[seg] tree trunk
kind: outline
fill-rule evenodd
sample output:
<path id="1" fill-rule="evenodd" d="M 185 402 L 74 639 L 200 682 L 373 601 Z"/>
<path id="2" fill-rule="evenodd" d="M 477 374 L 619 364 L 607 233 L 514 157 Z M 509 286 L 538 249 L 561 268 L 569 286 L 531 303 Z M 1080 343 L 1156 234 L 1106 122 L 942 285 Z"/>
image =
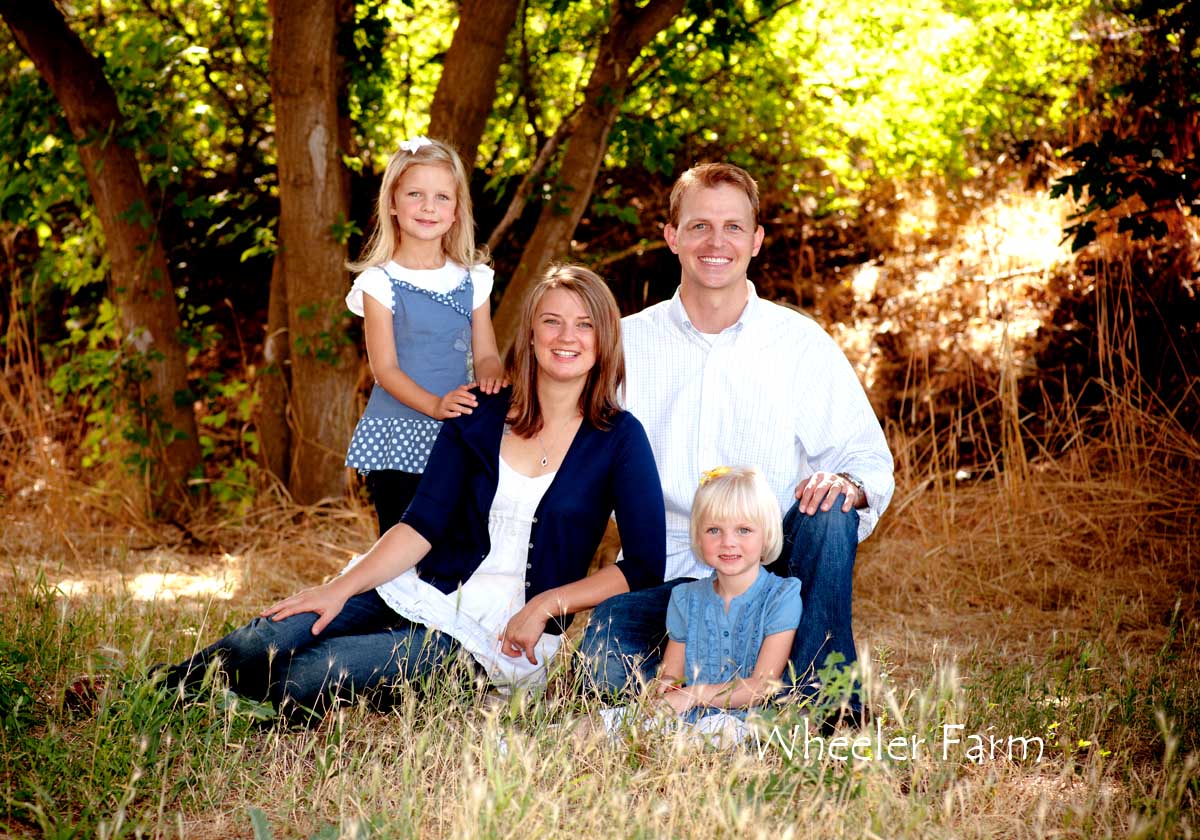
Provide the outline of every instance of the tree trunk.
<path id="1" fill-rule="evenodd" d="M 267 330 L 264 341 L 262 365 L 258 375 L 259 407 L 255 421 L 259 434 L 261 458 L 267 469 L 286 487 L 289 483 L 291 456 L 291 434 L 288 418 L 291 362 L 288 335 L 288 313 L 283 252 L 279 250 L 275 257 L 270 281 Z"/>
<path id="2" fill-rule="evenodd" d="M 166 258 L 147 192 L 134 151 L 120 141 L 122 119 L 115 94 L 101 65 L 70 27 L 56 5 L 49 0 L 0 0 L 0 12 L 20 45 L 33 62 L 61 105 L 76 141 L 102 229 L 111 266 L 111 294 L 119 315 L 126 352 L 140 355 L 149 377 L 140 387 L 137 407 L 149 435 L 152 502 L 159 513 L 178 514 L 186 502 L 187 479 L 200 462 L 197 428 L 188 386 L 186 353 L 176 338 L 180 323 Z"/>
<path id="3" fill-rule="evenodd" d="M 494 102 L 499 68 L 504 58 L 507 37 L 514 24 L 520 0 L 462 0 L 458 24 L 447 54 L 431 108 L 430 135 L 448 142 L 456 147 L 468 171 L 473 168 L 479 144 Z"/>
<path id="4" fill-rule="evenodd" d="M 337 144 L 339 78 L 336 45 L 337 0 L 276 0 L 274 7 L 271 71 L 272 95 L 275 109 L 280 203 L 279 236 L 287 301 L 291 378 L 292 453 L 288 486 L 294 498 L 303 505 L 343 494 L 346 484 L 344 457 L 353 426 L 355 353 L 346 337 L 344 296 L 348 285 L 345 244 L 334 239 L 334 225 L 346 221 L 348 210 L 341 154 Z"/>
<path id="5" fill-rule="evenodd" d="M 640 9 L 627 0 L 615 3 L 612 19 L 599 49 L 596 62 L 586 88 L 575 131 L 571 133 L 556 184 L 505 292 L 494 319 L 497 339 L 502 355 L 512 343 L 521 302 L 527 290 L 554 260 L 566 256 L 571 238 L 586 208 L 606 150 L 608 134 L 621 107 L 629 84 L 629 68 L 645 46 L 682 11 L 686 0 L 653 0 Z"/>

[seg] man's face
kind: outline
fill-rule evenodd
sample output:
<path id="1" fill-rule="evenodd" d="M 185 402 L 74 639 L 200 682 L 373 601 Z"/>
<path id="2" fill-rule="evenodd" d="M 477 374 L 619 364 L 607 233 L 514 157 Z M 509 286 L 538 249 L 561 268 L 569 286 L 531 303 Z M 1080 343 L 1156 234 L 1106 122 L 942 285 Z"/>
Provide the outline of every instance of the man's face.
<path id="1" fill-rule="evenodd" d="M 678 226 L 668 224 L 663 231 L 668 247 L 679 257 L 682 269 L 682 283 L 708 289 L 725 289 L 744 282 L 750 260 L 758 254 L 763 238 L 763 229 L 755 223 L 749 198 L 742 190 L 731 184 L 720 184 L 714 187 L 693 187 L 681 197 Z"/>

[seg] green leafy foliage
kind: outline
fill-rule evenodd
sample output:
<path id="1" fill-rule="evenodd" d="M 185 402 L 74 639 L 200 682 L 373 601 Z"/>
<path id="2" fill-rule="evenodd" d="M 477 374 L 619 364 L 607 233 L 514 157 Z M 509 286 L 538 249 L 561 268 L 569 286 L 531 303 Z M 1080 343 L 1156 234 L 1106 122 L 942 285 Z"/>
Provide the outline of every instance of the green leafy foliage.
<path id="1" fill-rule="evenodd" d="M 978 162 L 1021 140 L 1051 134 L 1068 116 L 1073 94 L 1086 75 L 1095 47 L 1081 34 L 1089 4 L 1077 0 L 1031 5 L 988 0 L 961 2 L 919 0 L 898 4 L 694 2 L 651 46 L 631 73 L 635 83 L 613 128 L 606 163 L 607 172 L 644 172 L 666 178 L 695 161 L 725 159 L 751 167 L 771 190 L 790 194 L 817 214 L 856 206 L 859 195 L 881 180 L 936 175 L 963 178 L 976 174 Z M 489 184 L 496 187 L 526 169 L 541 145 L 576 105 L 593 55 L 589 51 L 606 19 L 588 4 L 573 4 L 566 18 L 550 17 L 554 9 L 528 3 L 501 80 L 497 104 L 482 151 L 491 156 Z M 600 198 L 592 211 L 608 210 Z"/>
<path id="2" fill-rule="evenodd" d="M 8 736 L 19 733 L 35 720 L 34 709 L 35 697 L 32 689 L 24 679 L 24 667 L 29 659 L 19 647 L 6 640 L 0 640 L 0 729 L 4 734 L 6 742 Z"/>
<path id="3" fill-rule="evenodd" d="M 1079 208 L 1065 234 L 1077 251 L 1094 241 L 1102 227 L 1129 234 L 1133 240 L 1163 239 L 1169 231 L 1163 213 L 1200 212 L 1200 166 L 1196 154 L 1196 131 L 1200 121 L 1200 25 L 1188 3 L 1145 1 L 1116 3 L 1105 33 L 1106 43 L 1119 39 L 1123 43 L 1119 51 L 1110 46 L 1100 58 L 1097 96 L 1103 128 L 1095 139 L 1077 144 L 1065 156 L 1076 165 L 1072 172 L 1056 180 L 1051 193 L 1056 197 L 1070 196 Z"/>
<path id="4" fill-rule="evenodd" d="M 854 216 L 864 195 L 881 185 L 919 177 L 968 178 L 1001 148 L 1055 134 L 1068 117 L 1091 60 L 1108 42 L 1091 37 L 1090 5 L 1080 0 L 1014 4 L 1000 0 L 909 0 L 894 4 L 772 0 L 693 0 L 631 67 L 631 88 L 615 122 L 594 197 L 579 237 L 591 259 L 655 239 L 672 175 L 696 161 L 725 159 L 745 165 L 758 175 L 770 213 L 835 229 Z M 268 66 L 270 34 L 268 5 L 252 0 L 180 4 L 157 0 L 85 0 L 67 7 L 71 25 L 102 61 L 127 119 L 117 140 L 135 147 L 152 199 L 127 215 L 159 229 L 177 286 L 191 373 L 187 399 L 198 405 L 208 463 L 195 481 L 236 506 L 253 477 L 253 426 L 239 405 L 264 333 L 271 262 L 277 251 L 277 180 Z M 48 89 L 18 49 L 0 50 L 0 223 L 7 233 L 24 232 L 30 273 L 21 303 L 35 313 L 40 346 L 64 404 L 78 405 L 88 425 L 85 463 L 99 463 L 123 397 L 141 375 L 103 309 L 108 265 L 73 139 Z M 341 157 L 356 174 L 351 215 L 332 226 L 333 239 L 353 245 L 369 224 L 369 196 L 397 139 L 428 131 L 428 114 L 459 9 L 450 0 L 364 0 L 340 35 L 350 128 Z M 496 219 L 545 144 L 575 115 L 613 5 L 599 0 L 529 0 L 521 5 L 480 153 L 478 217 Z M 1130 148 L 1125 182 L 1107 140 L 1077 150 L 1079 195 L 1102 206 L 1116 196 L 1180 193 L 1182 170 L 1167 165 L 1179 155 L 1167 152 L 1155 169 L 1153 149 Z M 331 362 L 350 339 L 343 316 L 322 331 L 292 335 L 294 350 Z M 1194 43 L 1177 7 L 1159 3 L 1154 14 L 1169 19 L 1158 54 L 1194 55 Z M 1124 75 L 1109 98 L 1170 103 L 1179 91 L 1154 99 L 1150 87 Z M 557 162 L 552 159 L 527 209 L 553 197 Z M 143 418 L 129 429 L 129 444 L 143 448 L 159 433 Z M 520 226 L 496 254 L 501 270 L 519 257 Z M 1158 224 L 1149 213 L 1122 223 L 1154 234 Z"/>
<path id="5" fill-rule="evenodd" d="M 343 301 L 309 304 L 298 307 L 297 311 L 300 321 L 314 325 L 308 328 L 302 328 L 294 340 L 293 347 L 296 353 L 310 356 L 328 365 L 335 366 L 340 362 L 340 349 L 349 343 L 350 313 L 346 310 Z M 329 328 L 319 329 L 314 327 L 321 324 L 331 324 Z"/>

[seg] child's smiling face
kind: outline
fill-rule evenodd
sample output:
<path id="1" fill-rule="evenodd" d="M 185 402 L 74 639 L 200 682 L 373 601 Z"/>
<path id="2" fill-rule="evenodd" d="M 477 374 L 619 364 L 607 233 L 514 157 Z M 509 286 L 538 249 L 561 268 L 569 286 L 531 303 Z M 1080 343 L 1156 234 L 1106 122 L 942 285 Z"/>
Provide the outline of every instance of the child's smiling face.
<path id="1" fill-rule="evenodd" d="M 699 535 L 699 547 L 703 561 L 723 577 L 735 577 L 757 569 L 764 552 L 763 530 L 755 523 L 738 519 L 714 520 L 706 522 Z"/>
<path id="2" fill-rule="evenodd" d="M 425 241 L 440 240 L 450 229 L 455 221 L 456 197 L 454 176 L 446 167 L 420 164 L 410 166 L 398 180 L 393 199 L 393 213 L 402 236 Z"/>

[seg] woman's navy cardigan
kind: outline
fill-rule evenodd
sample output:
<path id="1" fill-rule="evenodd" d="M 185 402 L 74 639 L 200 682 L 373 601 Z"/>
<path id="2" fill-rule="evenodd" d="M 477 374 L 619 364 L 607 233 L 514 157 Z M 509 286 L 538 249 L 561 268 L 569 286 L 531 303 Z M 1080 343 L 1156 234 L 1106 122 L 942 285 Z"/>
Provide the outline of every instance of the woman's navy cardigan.
<path id="1" fill-rule="evenodd" d="M 534 514 L 526 568 L 526 599 L 550 589 L 584 578 L 603 535 L 611 512 L 615 511 L 624 557 L 618 565 L 632 591 L 662 584 L 665 565 L 665 510 L 659 477 L 649 442 L 639 421 L 629 412 L 619 412 L 608 430 L 599 430 L 585 419 Z M 472 413 L 443 423 L 414 498 L 401 519 L 421 534 L 433 547 L 417 567 L 420 577 L 443 592 L 451 593 L 471 576 L 491 550 L 487 521 L 498 483 L 498 457 L 512 389 L 507 388 L 492 396 L 474 390 L 479 405 Z M 562 633 L 574 616 L 548 622 L 546 633 Z"/>

